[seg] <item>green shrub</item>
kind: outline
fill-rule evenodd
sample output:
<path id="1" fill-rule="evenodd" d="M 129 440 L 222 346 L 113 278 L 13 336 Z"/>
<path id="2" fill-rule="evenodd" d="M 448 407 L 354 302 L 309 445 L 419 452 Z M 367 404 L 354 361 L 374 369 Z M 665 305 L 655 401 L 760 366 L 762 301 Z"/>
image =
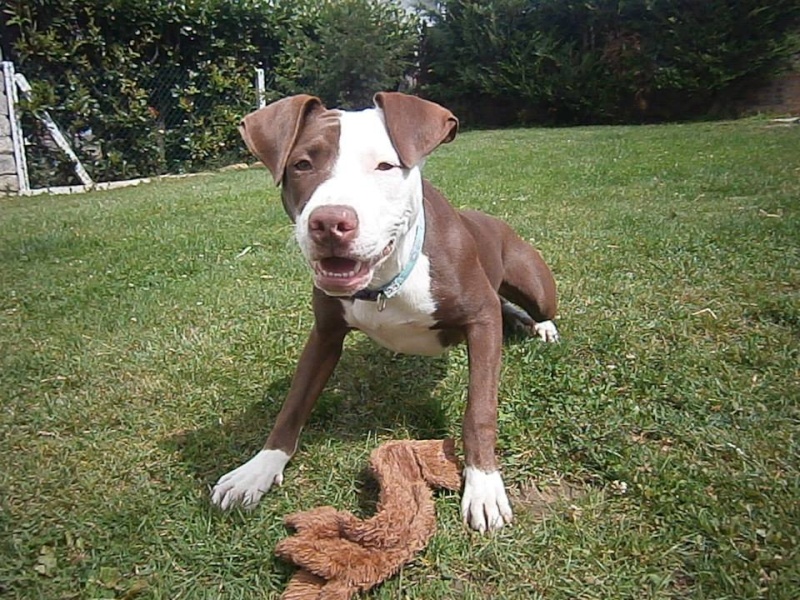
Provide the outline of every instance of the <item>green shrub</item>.
<path id="1" fill-rule="evenodd" d="M 253 67 L 268 60 L 278 46 L 273 33 L 281 14 L 265 12 L 260 2 L 215 2 L 175 3 L 153 0 L 104 2 L 97 0 L 45 0 L 35 3 L 13 0 L 7 4 L 7 30 L 12 33 L 13 60 L 34 86 L 33 99 L 25 107 L 23 127 L 33 143 L 29 144 L 32 186 L 52 185 L 69 172 L 39 134 L 34 112 L 47 108 L 64 130 L 92 177 L 100 181 L 201 168 L 218 160 L 218 156 L 242 152 L 235 125 L 242 112 L 254 106 Z"/>
<path id="2" fill-rule="evenodd" d="M 702 116 L 731 107 L 742 90 L 777 72 L 800 47 L 796 34 L 800 23 L 800 5 L 794 0 L 707 0 L 596 0 L 585 2 L 558 0 L 445 0 L 441 11 L 431 14 L 433 26 L 428 30 L 423 48 L 421 79 L 425 95 L 461 108 L 463 114 L 477 123 L 548 122 L 558 123 L 635 121 L 646 119 L 679 119 Z"/>
<path id="3" fill-rule="evenodd" d="M 410 69 L 419 31 L 413 19 L 395 6 L 372 0 L 313 2 L 309 0 L 198 0 L 191 2 L 100 0 L 9 0 L 5 9 L 4 37 L 8 37 L 17 69 L 28 77 L 34 88 L 32 101 L 23 104 L 23 127 L 29 140 L 28 157 L 33 187 L 76 182 L 69 166 L 48 142 L 34 114 L 47 109 L 61 126 L 92 177 L 98 181 L 203 169 L 247 156 L 235 127 L 243 114 L 255 108 L 254 68 L 265 67 L 272 83 L 266 100 L 302 91 L 317 93 L 332 105 L 350 106 L 364 103 L 377 89 L 396 89 Z"/>

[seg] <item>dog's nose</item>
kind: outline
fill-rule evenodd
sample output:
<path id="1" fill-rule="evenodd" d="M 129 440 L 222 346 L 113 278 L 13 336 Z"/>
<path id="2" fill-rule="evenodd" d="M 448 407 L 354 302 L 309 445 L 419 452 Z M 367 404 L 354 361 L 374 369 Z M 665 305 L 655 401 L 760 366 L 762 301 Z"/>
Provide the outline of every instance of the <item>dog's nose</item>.
<path id="1" fill-rule="evenodd" d="M 348 206 L 338 205 L 331 205 L 315 208 L 309 216 L 308 227 L 311 238 L 316 242 L 336 241 L 341 242 L 348 242 L 354 239 L 358 232 L 358 217 L 354 210 Z"/>

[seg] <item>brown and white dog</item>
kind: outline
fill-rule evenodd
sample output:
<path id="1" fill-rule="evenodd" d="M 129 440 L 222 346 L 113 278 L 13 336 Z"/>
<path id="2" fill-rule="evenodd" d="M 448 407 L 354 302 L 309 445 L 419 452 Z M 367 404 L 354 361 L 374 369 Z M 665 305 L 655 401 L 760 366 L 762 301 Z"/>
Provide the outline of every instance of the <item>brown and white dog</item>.
<path id="1" fill-rule="evenodd" d="M 513 517 L 495 455 L 498 387 L 502 340 L 502 306 L 514 303 L 532 331 L 545 341 L 555 341 L 556 290 L 553 276 L 538 252 L 501 221 L 475 211 L 456 211 L 420 173 L 425 159 L 438 145 L 453 140 L 459 123 L 450 111 L 432 102 L 399 93 L 377 93 L 374 108 L 356 112 L 326 109 L 318 98 L 303 94 L 283 99 L 244 117 L 239 129 L 250 151 L 264 163 L 281 189 L 284 208 L 295 225 L 296 238 L 313 274 L 313 309 L 316 321 L 300 357 L 287 397 L 263 449 L 245 464 L 223 476 L 213 488 L 212 502 L 225 509 L 237 504 L 253 506 L 272 485 L 282 483 L 285 465 L 296 450 L 299 434 L 341 355 L 344 338 L 350 330 L 359 329 L 380 344 L 396 352 L 434 355 L 463 340 L 468 344 L 469 388 L 463 427 L 465 462 L 462 515 L 472 528 L 481 531 L 499 528 Z"/>

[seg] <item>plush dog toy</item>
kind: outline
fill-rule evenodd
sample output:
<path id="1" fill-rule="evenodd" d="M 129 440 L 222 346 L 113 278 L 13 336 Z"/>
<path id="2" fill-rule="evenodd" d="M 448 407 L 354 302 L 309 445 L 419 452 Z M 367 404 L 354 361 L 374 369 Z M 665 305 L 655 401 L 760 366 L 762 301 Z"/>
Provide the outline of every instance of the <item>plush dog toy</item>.
<path id="1" fill-rule="evenodd" d="M 458 490 L 461 486 L 460 468 L 456 458 L 454 440 L 431 440 L 427 441 L 394 441 L 385 443 L 373 451 L 370 457 L 370 467 L 380 486 L 377 514 L 367 520 L 359 519 L 349 512 L 340 511 L 328 506 L 289 515 L 284 522 L 297 532 L 277 544 L 276 551 L 278 556 L 299 566 L 300 570 L 294 575 L 281 598 L 285 600 L 348 600 L 357 592 L 368 590 L 394 574 L 418 552 L 426 546 L 435 531 L 436 521 L 431 487 Z"/>

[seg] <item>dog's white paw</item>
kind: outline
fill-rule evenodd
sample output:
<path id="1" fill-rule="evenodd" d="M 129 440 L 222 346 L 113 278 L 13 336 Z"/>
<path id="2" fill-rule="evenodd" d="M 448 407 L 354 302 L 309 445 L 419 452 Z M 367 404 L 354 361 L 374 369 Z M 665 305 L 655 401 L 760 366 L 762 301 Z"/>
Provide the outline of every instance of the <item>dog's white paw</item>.
<path id="1" fill-rule="evenodd" d="M 484 472 L 474 467 L 467 466 L 464 472 L 465 483 L 461 506 L 463 520 L 472 528 L 482 533 L 487 531 L 500 529 L 503 525 L 511 522 L 513 515 L 499 471 Z"/>
<path id="2" fill-rule="evenodd" d="M 221 477 L 213 488 L 211 502 L 224 510 L 231 508 L 236 505 L 240 505 L 245 508 L 251 508 L 255 506 L 264 494 L 274 485 L 281 485 L 283 481 L 283 471 L 291 456 L 280 450 L 260 450 L 252 459 Z"/>
<path id="3" fill-rule="evenodd" d="M 559 339 L 559 335 L 556 326 L 552 321 L 548 320 L 549 321 L 538 322 L 534 324 L 534 332 L 543 342 L 557 342 Z"/>

